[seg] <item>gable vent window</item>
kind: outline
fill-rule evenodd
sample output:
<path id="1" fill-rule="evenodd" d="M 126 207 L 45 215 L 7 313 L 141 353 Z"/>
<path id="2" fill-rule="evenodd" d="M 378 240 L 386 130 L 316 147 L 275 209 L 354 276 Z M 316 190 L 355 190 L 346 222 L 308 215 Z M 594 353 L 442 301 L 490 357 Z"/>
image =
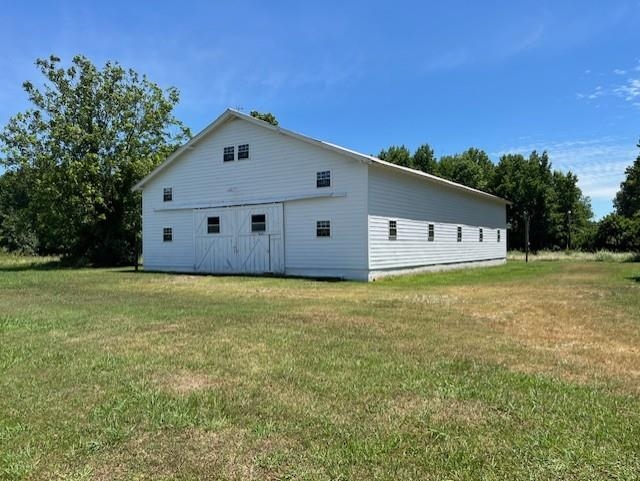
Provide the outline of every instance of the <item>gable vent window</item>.
<path id="1" fill-rule="evenodd" d="M 217 217 L 208 217 L 207 220 L 207 233 L 210 234 L 216 234 L 220 233 L 220 217 L 216 216 Z"/>
<path id="2" fill-rule="evenodd" d="M 325 220 L 321 221 L 317 221 L 316 226 L 316 236 L 319 237 L 329 237 L 331 236 L 330 229 L 330 221 L 328 220 Z"/>
<path id="3" fill-rule="evenodd" d="M 227 146 L 229 147 L 224 147 L 223 154 L 223 161 L 225 162 L 234 161 L 234 153 L 235 149 L 234 146 Z"/>
<path id="4" fill-rule="evenodd" d="M 251 215 L 251 232 L 262 232 L 266 231 L 266 215 L 264 214 Z"/>
<path id="5" fill-rule="evenodd" d="M 172 201 L 172 188 L 170 187 L 165 187 L 163 190 L 163 200 L 164 202 L 168 202 Z"/>
<path id="6" fill-rule="evenodd" d="M 172 228 L 170 227 L 164 227 L 163 230 L 163 242 L 171 242 L 172 240 Z"/>
<path id="7" fill-rule="evenodd" d="M 317 188 L 328 187 L 332 186 L 331 185 L 331 172 L 329 171 L 319 171 L 321 172 L 317 172 Z"/>
<path id="8" fill-rule="evenodd" d="M 393 220 L 389 220 L 389 239 L 392 240 L 396 240 L 397 238 L 397 221 Z"/>
<path id="9" fill-rule="evenodd" d="M 500 242 L 501 240 L 501 232 L 499 228 L 497 231 L 497 242 Z"/>
<path id="10" fill-rule="evenodd" d="M 458 226 L 457 229 L 457 242 L 462 242 L 462 227 Z"/>
<path id="11" fill-rule="evenodd" d="M 238 146 L 238 159 L 248 159 L 249 157 L 249 144 L 242 144 Z"/>
<path id="12" fill-rule="evenodd" d="M 483 228 L 479 228 L 479 242 L 483 242 Z"/>
<path id="13" fill-rule="evenodd" d="M 428 227 L 428 241 L 434 241 L 435 235 L 435 229 L 434 224 L 429 224 Z"/>

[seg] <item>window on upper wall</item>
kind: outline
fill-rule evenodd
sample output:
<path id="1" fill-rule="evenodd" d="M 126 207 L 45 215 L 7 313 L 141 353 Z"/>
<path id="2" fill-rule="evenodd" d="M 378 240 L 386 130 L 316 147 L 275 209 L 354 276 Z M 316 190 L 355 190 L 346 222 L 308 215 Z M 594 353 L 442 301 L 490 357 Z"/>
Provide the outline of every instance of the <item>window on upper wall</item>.
<path id="1" fill-rule="evenodd" d="M 501 240 L 501 232 L 499 228 L 497 231 L 497 242 L 500 242 Z"/>
<path id="2" fill-rule="evenodd" d="M 328 187 L 332 186 L 331 185 L 331 172 L 329 171 L 319 171 L 321 172 L 317 172 L 317 188 Z"/>
<path id="3" fill-rule="evenodd" d="M 171 242 L 172 240 L 172 228 L 170 227 L 164 227 L 163 230 L 163 242 Z"/>
<path id="4" fill-rule="evenodd" d="M 251 216 L 251 232 L 262 232 L 266 231 L 266 214 L 257 214 Z"/>
<path id="5" fill-rule="evenodd" d="M 166 202 L 172 201 L 172 188 L 170 187 L 166 187 L 164 188 L 163 189 L 163 201 Z"/>
<path id="6" fill-rule="evenodd" d="M 329 237 L 331 236 L 330 227 L 330 221 L 328 220 L 324 220 L 320 221 L 317 221 L 316 226 L 316 236 L 319 237 Z"/>
<path id="7" fill-rule="evenodd" d="M 224 147 L 223 152 L 223 162 L 227 162 L 236 160 L 235 159 L 234 153 L 235 151 L 235 147 L 233 146 L 227 146 L 229 147 Z"/>
<path id="8" fill-rule="evenodd" d="M 238 145 L 238 159 L 248 159 L 249 157 L 249 144 L 240 144 L 242 145 Z"/>
<path id="9" fill-rule="evenodd" d="M 208 217 L 207 220 L 207 233 L 210 234 L 216 234 L 220 233 L 220 217 L 216 216 L 214 217 Z"/>
<path id="10" fill-rule="evenodd" d="M 457 229 L 457 242 L 462 242 L 462 227 L 458 226 Z"/>
<path id="11" fill-rule="evenodd" d="M 483 242 L 483 228 L 479 228 L 479 242 Z"/>
<path id="12" fill-rule="evenodd" d="M 429 224 L 428 227 L 428 241 L 434 241 L 435 235 L 435 228 L 434 224 Z"/>
<path id="13" fill-rule="evenodd" d="M 392 240 L 396 240 L 397 238 L 397 221 L 393 220 L 389 220 L 389 239 Z"/>

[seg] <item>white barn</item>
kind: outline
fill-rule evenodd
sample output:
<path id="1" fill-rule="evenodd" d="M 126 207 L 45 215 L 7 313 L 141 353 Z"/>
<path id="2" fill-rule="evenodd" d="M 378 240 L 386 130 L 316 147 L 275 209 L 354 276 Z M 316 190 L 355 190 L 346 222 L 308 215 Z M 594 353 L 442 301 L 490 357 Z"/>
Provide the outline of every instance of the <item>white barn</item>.
<path id="1" fill-rule="evenodd" d="M 296 276 L 335 277 L 365 281 L 392 274 L 466 266 L 500 264 L 506 261 L 506 200 L 418 171 L 388 163 L 377 158 L 295 133 L 229 109 L 166 160 L 133 188 L 142 191 L 143 253 L 145 270 L 214 273 L 270 273 Z"/>

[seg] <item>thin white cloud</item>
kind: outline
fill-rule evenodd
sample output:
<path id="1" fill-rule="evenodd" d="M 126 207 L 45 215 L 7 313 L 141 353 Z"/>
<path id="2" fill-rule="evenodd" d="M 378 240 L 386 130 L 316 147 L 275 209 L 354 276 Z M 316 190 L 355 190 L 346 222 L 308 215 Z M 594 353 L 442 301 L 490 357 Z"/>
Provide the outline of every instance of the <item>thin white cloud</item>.
<path id="1" fill-rule="evenodd" d="M 519 153 L 526 156 L 533 150 L 548 152 L 553 168 L 566 172 L 570 171 L 577 175 L 579 180 L 579 185 L 584 195 L 588 196 L 593 200 L 603 200 L 610 201 L 615 195 L 624 177 L 625 170 L 637 156 L 636 142 L 632 139 L 625 139 L 614 137 L 600 137 L 602 138 L 546 142 L 542 141 L 506 148 L 490 155 L 496 159 L 507 153 Z"/>
<path id="2" fill-rule="evenodd" d="M 621 69 L 614 69 L 613 73 L 617 75 L 625 75 L 627 74 L 627 70 Z"/>
<path id="3" fill-rule="evenodd" d="M 632 102 L 640 96 L 640 78 L 633 78 L 628 80 L 626 84 L 613 89 L 613 93 L 627 101 Z"/>

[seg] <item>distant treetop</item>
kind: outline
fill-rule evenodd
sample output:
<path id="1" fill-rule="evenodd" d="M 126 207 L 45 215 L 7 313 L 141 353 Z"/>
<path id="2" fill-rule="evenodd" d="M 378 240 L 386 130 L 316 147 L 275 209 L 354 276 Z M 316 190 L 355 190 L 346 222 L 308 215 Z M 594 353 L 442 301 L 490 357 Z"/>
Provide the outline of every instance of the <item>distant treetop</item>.
<path id="1" fill-rule="evenodd" d="M 271 113 L 270 112 L 262 113 L 254 110 L 254 111 L 249 112 L 251 116 L 258 119 L 269 123 L 272 125 L 276 126 L 278 125 L 278 121 L 275 116 Z"/>

